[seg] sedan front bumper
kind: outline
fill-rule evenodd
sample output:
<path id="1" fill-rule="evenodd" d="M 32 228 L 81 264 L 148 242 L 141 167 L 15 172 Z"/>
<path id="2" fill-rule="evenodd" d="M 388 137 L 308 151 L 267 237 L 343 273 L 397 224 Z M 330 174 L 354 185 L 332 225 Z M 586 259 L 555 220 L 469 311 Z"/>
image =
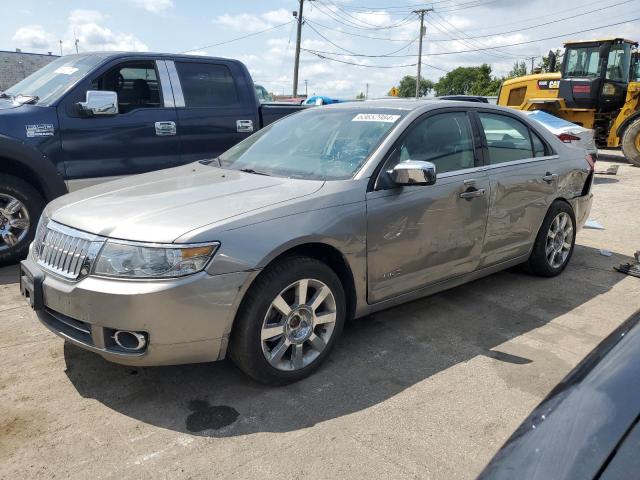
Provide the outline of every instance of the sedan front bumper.
<path id="1" fill-rule="evenodd" d="M 133 366 L 147 366 L 205 362 L 221 359 L 225 353 L 227 341 L 243 290 L 251 272 L 241 272 L 213 276 L 203 272 L 185 278 L 148 281 L 128 280 L 88 277 L 74 283 L 56 276 L 43 269 L 30 257 L 21 263 L 21 290 L 44 325 L 62 338 L 80 347 L 97 353 L 109 361 Z M 134 352 L 123 349 L 116 344 L 113 337 L 118 330 L 141 332 L 147 339 L 144 349 Z"/>

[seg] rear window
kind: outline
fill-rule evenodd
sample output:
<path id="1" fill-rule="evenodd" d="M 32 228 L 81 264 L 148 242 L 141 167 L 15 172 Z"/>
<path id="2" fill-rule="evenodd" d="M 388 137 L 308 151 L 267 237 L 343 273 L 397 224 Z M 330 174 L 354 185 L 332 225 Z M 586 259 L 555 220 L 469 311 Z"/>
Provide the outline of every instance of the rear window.
<path id="1" fill-rule="evenodd" d="M 175 62 L 187 107 L 195 108 L 200 107 L 227 107 L 236 105 L 240 103 L 236 86 L 232 74 L 227 66 L 206 63 L 188 62 Z"/>

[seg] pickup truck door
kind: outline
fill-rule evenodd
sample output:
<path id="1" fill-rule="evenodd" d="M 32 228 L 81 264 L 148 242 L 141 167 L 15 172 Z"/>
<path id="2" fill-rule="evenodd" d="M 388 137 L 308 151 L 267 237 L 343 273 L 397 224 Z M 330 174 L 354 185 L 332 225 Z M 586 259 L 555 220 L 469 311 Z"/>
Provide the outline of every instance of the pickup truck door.
<path id="1" fill-rule="evenodd" d="M 78 85 L 58 109 L 63 152 L 68 185 L 71 190 L 116 177 L 146 172 L 174 166 L 178 163 L 179 151 L 179 140 L 175 105 L 165 61 L 146 58 L 119 59 L 109 63 Z M 115 91 L 118 95 L 119 114 L 89 117 L 80 113 L 76 102 L 83 101 L 87 90 L 98 90 Z"/>
<path id="2" fill-rule="evenodd" d="M 180 163 L 187 163 L 202 159 L 215 158 L 260 128 L 259 105 L 250 76 L 246 68 L 237 62 L 211 61 L 196 58 L 166 61 L 175 95 L 181 143 L 180 152 Z"/>

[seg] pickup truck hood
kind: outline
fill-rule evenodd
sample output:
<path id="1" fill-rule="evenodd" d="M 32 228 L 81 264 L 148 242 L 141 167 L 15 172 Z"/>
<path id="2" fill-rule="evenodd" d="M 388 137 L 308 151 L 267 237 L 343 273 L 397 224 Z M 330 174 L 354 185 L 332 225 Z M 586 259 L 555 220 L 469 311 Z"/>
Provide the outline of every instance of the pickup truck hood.
<path id="1" fill-rule="evenodd" d="M 309 195 L 320 189 L 324 182 L 273 177 L 222 169 L 197 163 L 130 177 L 77 191 L 54 200 L 47 208 L 47 212 L 54 221 L 78 229 L 112 238 L 145 242 L 172 242 L 189 231 L 211 224 L 217 224 L 231 218 L 270 207 L 297 198 Z"/>

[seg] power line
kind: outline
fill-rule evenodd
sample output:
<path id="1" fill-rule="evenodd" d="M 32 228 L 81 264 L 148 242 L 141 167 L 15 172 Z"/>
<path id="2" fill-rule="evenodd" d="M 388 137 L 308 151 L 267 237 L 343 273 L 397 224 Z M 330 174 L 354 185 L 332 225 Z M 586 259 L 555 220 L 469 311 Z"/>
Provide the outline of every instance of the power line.
<path id="1" fill-rule="evenodd" d="M 432 56 L 451 55 L 463 53 L 467 53 L 479 51 L 483 51 L 498 48 L 504 48 L 524 45 L 549 40 L 560 38 L 601 29 L 620 25 L 633 22 L 640 20 L 640 17 L 629 19 L 609 24 L 558 35 L 551 36 L 532 40 L 519 42 L 491 47 L 486 47 L 468 50 L 451 51 L 443 52 L 429 53 L 423 55 Z M 311 52 L 334 55 L 346 55 L 339 52 L 330 52 L 318 50 L 304 50 Z M 378 57 L 378 55 L 352 54 L 352 56 L 373 58 Z M 387 57 L 400 58 L 412 57 L 414 55 L 387 55 Z"/>
<path id="2" fill-rule="evenodd" d="M 223 45 L 237 41 L 264 33 L 281 27 L 292 23 L 292 20 L 266 29 L 255 32 L 239 37 L 225 41 L 213 44 L 195 48 L 190 49 L 179 53 L 183 54 L 189 52 L 189 51 L 200 50 L 217 46 Z"/>

